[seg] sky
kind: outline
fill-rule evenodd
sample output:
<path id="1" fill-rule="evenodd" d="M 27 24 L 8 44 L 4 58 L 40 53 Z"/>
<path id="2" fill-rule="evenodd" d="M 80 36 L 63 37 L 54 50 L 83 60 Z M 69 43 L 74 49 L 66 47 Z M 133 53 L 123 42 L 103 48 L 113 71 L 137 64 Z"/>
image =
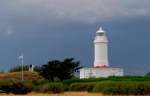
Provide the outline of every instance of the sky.
<path id="1" fill-rule="evenodd" d="M 0 3 L 0 71 L 3 70 L 7 73 L 11 67 L 15 67 L 22 64 L 22 60 L 17 58 L 23 53 L 24 55 L 24 65 L 31 64 L 40 66 L 52 60 L 62 60 L 66 58 L 75 58 L 74 62 L 75 61 L 81 61 L 80 66 L 89 67 L 94 67 L 94 41 L 96 33 L 101 26 L 106 33 L 108 41 L 108 59 L 110 67 L 117 67 L 124 68 L 124 75 L 140 75 L 144 76 L 150 69 L 150 17 L 150 0 L 12 0 L 1 0 Z M 79 77 L 79 73 L 75 75 Z"/>

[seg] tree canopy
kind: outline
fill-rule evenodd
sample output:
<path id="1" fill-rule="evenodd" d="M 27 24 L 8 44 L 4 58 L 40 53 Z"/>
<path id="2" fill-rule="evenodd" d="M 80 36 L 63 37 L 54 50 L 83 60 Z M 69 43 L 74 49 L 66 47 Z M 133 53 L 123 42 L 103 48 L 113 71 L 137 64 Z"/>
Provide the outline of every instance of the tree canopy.
<path id="1" fill-rule="evenodd" d="M 19 65 L 15 67 L 11 67 L 9 71 L 8 69 L 9 74 L 11 72 L 18 72 L 22 71 L 22 67 L 23 66 Z M 29 71 L 29 63 L 28 65 L 24 65 L 23 67 L 23 71 Z M 41 68 L 41 66 L 36 66 L 32 69 L 34 69 L 34 71 L 39 72 Z"/>
<path id="2" fill-rule="evenodd" d="M 68 79 L 74 76 L 75 72 L 79 72 L 78 70 L 81 68 L 83 68 L 83 66 L 81 67 L 79 67 L 80 63 L 79 61 L 75 62 L 73 62 L 74 58 L 67 58 L 62 61 L 58 60 L 54 60 L 47 62 L 47 64 L 42 65 L 41 70 L 39 73 L 40 76 L 41 74 L 44 78 L 49 80 L 50 81 L 54 81 L 54 77 L 58 77 L 61 81 L 62 80 Z"/>
<path id="3" fill-rule="evenodd" d="M 146 76 L 150 76 L 150 70 L 146 75 Z"/>

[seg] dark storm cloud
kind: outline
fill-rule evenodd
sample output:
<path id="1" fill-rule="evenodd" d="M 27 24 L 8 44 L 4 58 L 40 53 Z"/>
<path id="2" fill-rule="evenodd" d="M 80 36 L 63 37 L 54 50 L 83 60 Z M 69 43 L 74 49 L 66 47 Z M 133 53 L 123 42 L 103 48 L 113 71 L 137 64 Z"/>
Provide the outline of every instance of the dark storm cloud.
<path id="1" fill-rule="evenodd" d="M 11 35 L 20 36 L 20 34 L 28 34 L 32 33 L 33 34 L 37 34 L 44 31 L 44 29 L 62 26 L 62 25 L 67 24 L 71 22 L 84 22 L 89 24 L 93 24 L 96 22 L 100 22 L 114 19 L 117 20 L 117 18 L 127 17 L 144 16 L 149 16 L 150 12 L 149 9 L 150 9 L 149 5 L 150 1 L 145 0 L 143 1 L 137 0 L 133 2 L 134 1 L 128 0 L 115 0 L 111 1 L 97 0 L 91 1 L 93 0 L 81 0 L 83 1 L 77 0 L 75 1 L 65 0 L 62 1 L 58 0 L 14 0 L 12 1 L 1 1 L 0 6 L 0 22 L 0 26 L 5 26 L 4 28 L 0 27 L 1 29 L 1 35 L 7 35 L 5 36 Z"/>
<path id="2" fill-rule="evenodd" d="M 81 62 L 82 66 L 89 67 L 93 66 L 94 62 L 94 39 L 96 32 L 100 26 L 105 30 L 109 41 L 108 45 L 109 59 L 110 66 L 119 67 L 125 68 L 125 71 L 133 71 L 133 73 L 140 72 L 142 75 L 149 71 L 149 51 L 150 47 L 149 43 L 150 39 L 149 40 L 150 11 L 150 7 L 149 5 L 150 1 L 146 0 L 108 0 L 110 1 L 102 0 L 77 0 L 73 1 L 69 0 L 15 0 L 7 0 L 0 1 L 0 52 L 1 59 L 0 64 L 10 65 L 6 68 L 1 66 L 2 69 L 8 70 L 11 66 L 15 66 L 21 63 L 17 58 L 23 51 L 25 55 L 25 64 L 29 64 L 31 63 L 40 65 L 47 62 L 49 60 L 57 59 L 61 60 L 70 57 L 74 57 Z"/>

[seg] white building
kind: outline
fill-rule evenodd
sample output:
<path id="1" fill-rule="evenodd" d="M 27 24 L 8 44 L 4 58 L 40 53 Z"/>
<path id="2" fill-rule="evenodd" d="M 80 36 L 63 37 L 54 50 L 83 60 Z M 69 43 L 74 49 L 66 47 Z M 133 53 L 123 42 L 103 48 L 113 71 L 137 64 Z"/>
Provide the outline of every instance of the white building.
<path id="1" fill-rule="evenodd" d="M 32 63 L 29 67 L 29 71 L 32 71 L 33 73 L 34 69 L 34 65 Z"/>
<path id="2" fill-rule="evenodd" d="M 107 37 L 105 35 L 105 31 L 101 30 L 103 29 L 101 27 L 100 30 L 96 32 L 96 35 L 94 43 L 95 45 L 95 56 L 94 67 L 86 68 L 84 68 L 80 69 L 80 78 L 84 78 L 97 77 L 95 78 L 103 77 L 114 76 L 112 75 L 117 76 L 123 76 L 123 70 L 125 69 L 121 68 L 113 67 L 109 67 L 108 58 L 107 46 L 108 42 Z"/>

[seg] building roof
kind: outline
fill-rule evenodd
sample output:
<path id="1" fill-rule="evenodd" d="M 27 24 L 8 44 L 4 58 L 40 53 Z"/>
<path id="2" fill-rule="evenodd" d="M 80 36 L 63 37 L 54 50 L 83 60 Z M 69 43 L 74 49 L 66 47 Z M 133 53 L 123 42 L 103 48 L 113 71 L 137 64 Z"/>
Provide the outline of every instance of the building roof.
<path id="1" fill-rule="evenodd" d="M 118 67 L 114 67 L 104 66 L 96 66 L 94 67 L 89 67 L 92 68 L 116 68 Z"/>
<path id="2" fill-rule="evenodd" d="M 90 68 L 119 68 L 117 67 L 111 67 L 107 66 L 103 65 L 105 66 L 101 66 L 89 67 Z M 120 68 L 123 69 L 125 68 Z"/>

